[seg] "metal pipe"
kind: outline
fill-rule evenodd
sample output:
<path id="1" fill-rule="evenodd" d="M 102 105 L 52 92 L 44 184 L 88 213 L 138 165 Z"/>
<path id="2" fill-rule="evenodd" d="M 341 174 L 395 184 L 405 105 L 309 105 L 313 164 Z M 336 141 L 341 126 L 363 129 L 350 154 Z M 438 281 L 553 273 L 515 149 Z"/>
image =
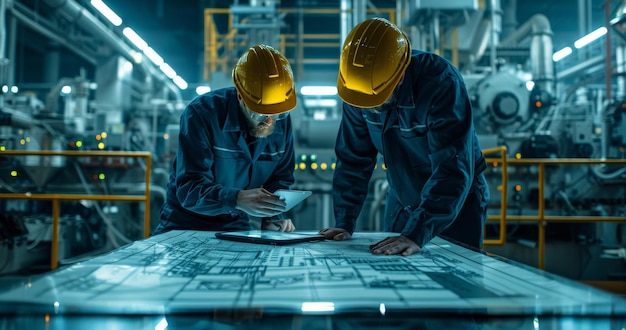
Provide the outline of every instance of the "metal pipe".
<path id="1" fill-rule="evenodd" d="M 80 49 L 76 47 L 67 39 L 61 36 L 55 34 L 41 24 L 31 19 L 15 7 L 11 7 L 10 11 L 12 16 L 16 18 L 21 23 L 30 28 L 36 32 L 47 38 L 55 41 L 62 45 L 85 60 L 89 63 L 93 65 L 97 65 L 97 61 L 94 58 L 93 54 L 89 54 Z"/>
<path id="2" fill-rule="evenodd" d="M 517 29 L 517 22 L 516 18 L 517 14 L 517 0 L 502 0 L 502 33 L 501 35 L 504 39 Z"/>
<path id="3" fill-rule="evenodd" d="M 497 17 L 496 12 L 497 0 L 491 0 L 490 5 L 490 13 L 491 21 L 490 38 L 491 42 L 490 43 L 491 50 L 490 51 L 490 60 L 491 70 L 492 74 L 495 74 L 497 70 L 496 65 L 496 60 L 497 56 L 496 51 L 498 42 L 497 35 L 499 27 L 498 26 L 499 20 L 496 20 Z"/>
<path id="4" fill-rule="evenodd" d="M 592 15 L 593 9 L 590 3 L 590 0 L 578 0 L 577 3 L 578 27 L 578 32 L 580 36 L 584 36 L 590 31 L 592 30 Z"/>
<path id="5" fill-rule="evenodd" d="M 7 43 L 8 47 L 8 52 L 7 57 L 9 60 L 16 57 L 17 31 L 17 19 L 13 16 L 9 16 L 9 31 Z M 9 68 L 7 71 L 7 75 L 6 80 L 7 85 L 11 86 L 15 85 L 15 69 L 14 63 L 10 62 L 9 64 Z"/>
<path id="6" fill-rule="evenodd" d="M 340 7 L 341 12 L 340 13 L 340 40 L 341 40 L 340 44 L 342 44 L 351 30 L 353 26 L 351 11 L 352 9 L 352 5 L 350 0 L 341 0 Z M 344 46 L 340 45 L 340 48 Z"/>
<path id="7" fill-rule="evenodd" d="M 536 14 L 500 43 L 501 46 L 508 47 L 518 46 L 526 37 L 531 37 L 530 53 L 533 79 L 537 85 L 550 94 L 554 94 L 554 63 L 552 59 L 553 49 L 552 34 L 550 23 L 546 16 L 542 14 Z"/>
<path id="8" fill-rule="evenodd" d="M 623 44 L 619 44 L 615 50 L 615 58 L 616 66 L 615 70 L 617 74 L 616 81 L 616 88 L 615 99 L 623 99 L 626 95 L 625 90 L 626 92 L 626 78 L 623 76 L 626 75 L 626 46 Z"/>
<path id="9" fill-rule="evenodd" d="M 6 58 L 6 39 L 7 41 L 6 34 L 6 4 L 7 0 L 0 0 L 0 59 Z"/>
<path id="10" fill-rule="evenodd" d="M 7 37 L 6 30 L 7 32 L 6 23 L 6 0 L 0 0 L 0 84 L 3 85 L 8 83 L 8 76 L 10 69 L 10 63 L 6 57 L 6 49 Z M 0 95 L 0 107 L 4 105 L 4 95 Z"/>
<path id="11" fill-rule="evenodd" d="M 70 22 L 78 24 L 82 28 L 102 39 L 106 44 L 112 47 L 127 58 L 130 61 L 134 61 L 132 49 L 115 35 L 97 18 L 84 8 L 72 0 L 43 0 L 43 2 L 50 6 L 56 11 L 62 13 L 64 17 L 68 18 Z"/>
<path id="12" fill-rule="evenodd" d="M 355 25 L 363 21 L 366 17 L 367 1 L 355 0 L 353 0 L 353 10 L 352 14 L 353 20 L 353 24 Z"/>
<path id="13" fill-rule="evenodd" d="M 71 20 L 69 21 L 75 23 L 84 29 L 100 38 L 108 45 L 132 62 L 136 64 L 134 57 L 135 51 L 116 35 L 96 17 L 80 5 L 73 0 L 44 0 L 42 1 Z M 138 64 L 144 71 L 154 76 L 164 83 L 173 93 L 178 100 L 182 99 L 179 88 L 172 83 L 162 72 L 158 71 L 150 65 L 145 63 Z"/>
<path id="14" fill-rule="evenodd" d="M 611 55 L 611 33 L 606 33 L 605 40 L 605 74 L 606 96 L 606 100 L 612 100 L 612 88 Z M 605 9 L 605 24 L 607 31 L 611 30 L 610 18 L 611 14 L 611 0 L 606 0 L 604 5 Z"/>
<path id="15" fill-rule="evenodd" d="M 0 126 L 9 126 L 9 127 L 26 129 L 32 127 L 35 122 L 32 116 L 24 112 L 14 110 L 5 108 L 0 109 Z"/>

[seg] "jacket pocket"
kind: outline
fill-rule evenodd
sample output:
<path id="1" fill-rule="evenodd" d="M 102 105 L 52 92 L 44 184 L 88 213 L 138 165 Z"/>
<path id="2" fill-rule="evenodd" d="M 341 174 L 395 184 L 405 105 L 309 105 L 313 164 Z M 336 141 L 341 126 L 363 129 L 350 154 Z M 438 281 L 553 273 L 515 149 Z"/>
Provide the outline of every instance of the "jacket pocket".
<path id="1" fill-rule="evenodd" d="M 419 137 L 424 137 L 426 134 L 428 130 L 426 126 L 427 125 L 420 124 L 416 124 L 409 127 L 405 127 L 399 126 L 396 128 L 399 132 L 399 136 L 400 136 L 407 139 Z"/>
<path id="2" fill-rule="evenodd" d="M 234 149 L 214 146 L 213 149 L 214 155 L 216 158 L 229 159 L 235 159 L 244 158 L 244 153 L 242 150 L 238 149 Z"/>

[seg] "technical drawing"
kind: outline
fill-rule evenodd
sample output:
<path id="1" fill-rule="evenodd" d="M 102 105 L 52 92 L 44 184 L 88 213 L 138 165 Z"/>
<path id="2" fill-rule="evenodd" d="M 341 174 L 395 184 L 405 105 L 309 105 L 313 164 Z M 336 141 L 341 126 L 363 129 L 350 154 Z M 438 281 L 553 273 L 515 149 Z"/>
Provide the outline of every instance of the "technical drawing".
<path id="1" fill-rule="evenodd" d="M 324 241 L 281 246 L 262 245 L 220 240 L 214 237 L 215 232 L 173 231 L 140 241 L 87 261 L 62 268 L 34 281 L 27 286 L 0 293 L 0 305 L 22 303 L 55 307 L 62 310 L 99 311 L 123 311 L 131 306 L 138 311 L 240 308 L 270 308 L 300 312 L 305 303 L 331 303 L 336 309 L 351 308 L 378 310 L 382 304 L 389 310 L 456 308 L 471 311 L 479 310 L 505 314 L 514 311 L 541 310 L 549 312 L 565 311 L 573 313 L 597 309 L 600 313 L 613 304 L 626 310 L 626 304 L 610 294 L 523 266 L 508 263 L 436 238 L 418 254 L 406 257 L 370 254 L 369 246 L 389 235 L 384 233 L 358 233 L 349 241 Z"/>

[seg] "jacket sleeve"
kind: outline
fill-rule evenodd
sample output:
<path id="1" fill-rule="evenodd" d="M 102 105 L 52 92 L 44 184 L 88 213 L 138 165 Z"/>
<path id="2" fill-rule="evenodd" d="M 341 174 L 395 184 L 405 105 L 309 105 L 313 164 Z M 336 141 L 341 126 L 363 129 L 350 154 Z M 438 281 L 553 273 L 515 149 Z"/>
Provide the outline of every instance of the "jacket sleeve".
<path id="1" fill-rule="evenodd" d="M 192 103 L 187 106 L 181 117 L 178 149 L 177 154 L 175 178 L 176 190 L 176 197 L 182 207 L 195 213 L 211 216 L 236 212 L 236 196 L 239 190 L 234 188 L 226 187 L 215 182 L 215 175 L 213 171 L 214 155 L 212 147 L 213 143 L 208 132 L 219 128 L 216 120 L 211 121 L 212 116 L 200 115 L 200 111 L 207 112 L 207 110 L 200 107 L 198 103 Z"/>
<path id="2" fill-rule="evenodd" d="M 448 68 L 438 75 L 431 75 L 432 79 L 429 84 L 428 91 L 432 96 L 427 119 L 428 133 L 428 143 L 432 174 L 426 182 L 422 191 L 420 205 L 411 212 L 410 219 L 402 231 L 402 235 L 409 237 L 422 247 L 453 223 L 460 211 L 469 192 L 474 175 L 473 133 L 472 112 L 470 101 L 464 84 L 458 71 Z"/>
<path id="3" fill-rule="evenodd" d="M 333 180 L 333 196 L 336 227 L 344 229 L 353 234 L 357 220 L 368 192 L 368 185 L 376 163 L 377 150 L 371 141 L 368 131 L 367 124 L 360 110 L 344 103 L 343 108 L 343 114 L 337 138 L 335 149 L 337 160 Z"/>

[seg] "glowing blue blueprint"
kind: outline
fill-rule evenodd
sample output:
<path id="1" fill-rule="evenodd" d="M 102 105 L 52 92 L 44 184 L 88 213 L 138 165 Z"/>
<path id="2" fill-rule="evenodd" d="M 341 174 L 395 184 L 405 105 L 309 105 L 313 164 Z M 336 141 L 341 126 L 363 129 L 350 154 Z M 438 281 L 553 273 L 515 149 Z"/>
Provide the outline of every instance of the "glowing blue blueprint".
<path id="1" fill-rule="evenodd" d="M 0 305 L 11 306 L 25 304 L 50 308 L 57 312 L 91 312 L 140 313 L 260 308 L 300 313 L 320 311 L 371 310 L 390 311 L 394 310 L 461 311 L 490 314 L 516 314 L 551 313 L 570 315 L 609 315 L 626 313 L 626 300 L 614 295 L 527 267 L 507 262 L 466 249 L 437 238 L 427 245 L 420 254 L 407 257 L 371 255 L 367 246 L 393 234 L 377 233 L 356 233 L 351 241 L 328 241 L 281 246 L 263 245 L 217 240 L 214 232 L 174 231 L 137 242 L 104 255 L 54 271 L 18 288 L 0 294 Z"/>

